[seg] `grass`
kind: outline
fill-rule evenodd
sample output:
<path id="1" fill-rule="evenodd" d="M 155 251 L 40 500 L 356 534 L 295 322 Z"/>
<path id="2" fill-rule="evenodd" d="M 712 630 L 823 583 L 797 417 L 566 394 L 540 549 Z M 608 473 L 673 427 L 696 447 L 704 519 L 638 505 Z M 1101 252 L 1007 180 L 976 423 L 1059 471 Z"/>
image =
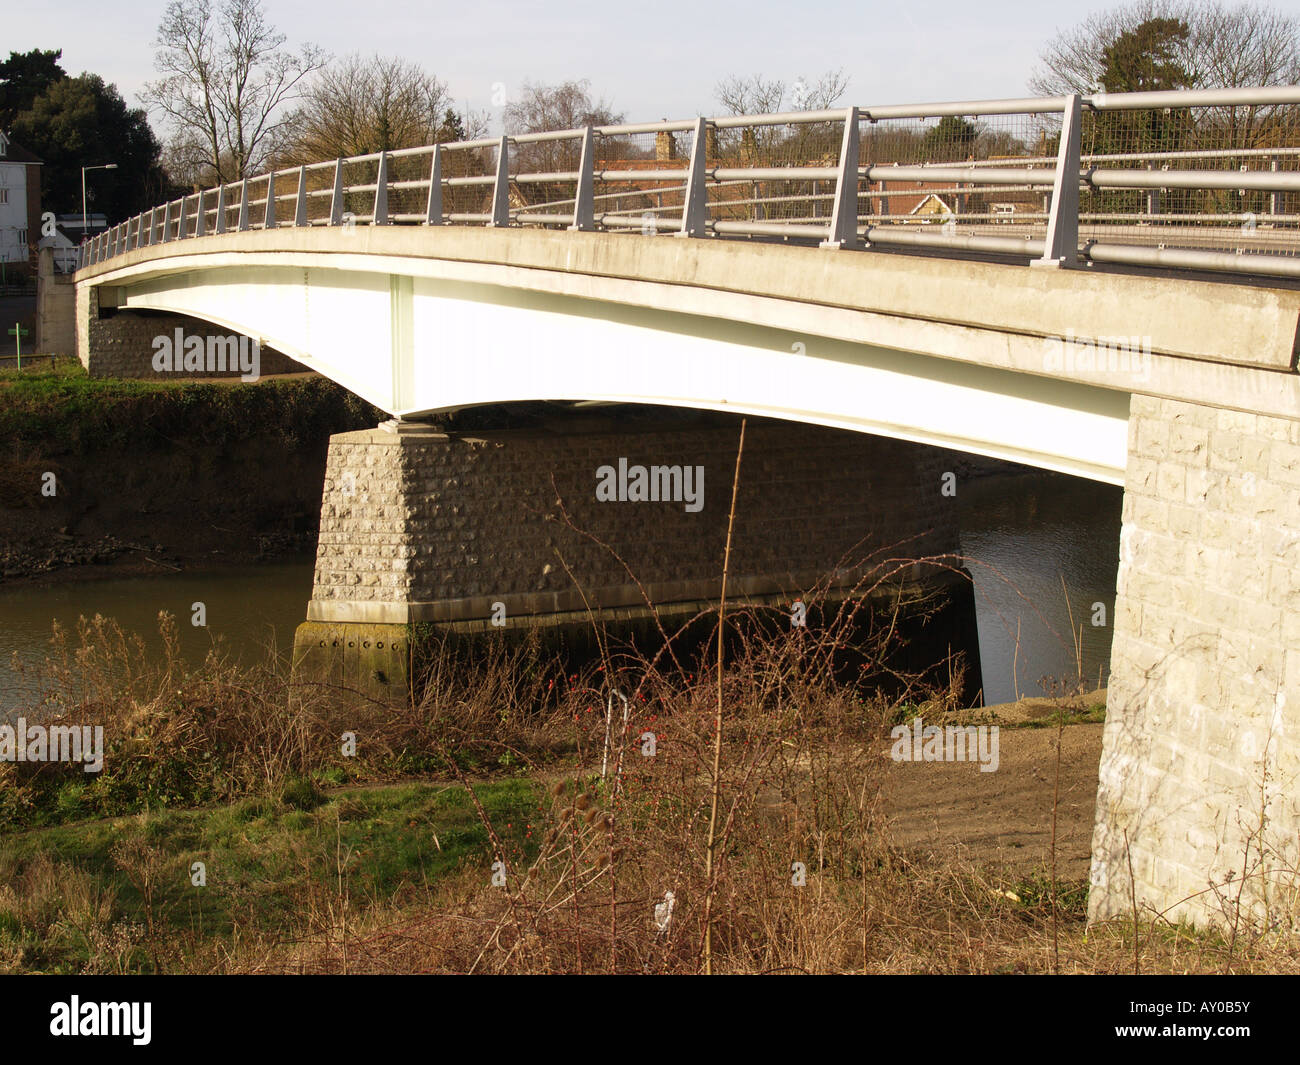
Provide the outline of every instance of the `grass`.
<path id="1" fill-rule="evenodd" d="M 494 850 L 464 786 L 417 783 L 320 793 L 312 784 L 293 783 L 278 798 L 252 797 L 227 806 L 158 812 L 33 830 L 8 837 L 0 848 L 0 936 L 0 967 L 30 972 L 159 971 L 180 963 L 177 947 L 183 948 L 186 968 L 247 936 L 283 944 L 312 935 L 311 915 L 319 912 L 323 900 L 340 898 L 340 884 L 362 908 L 379 899 L 390 905 L 411 905 L 428 898 L 432 886 L 472 868 L 488 884 Z M 536 834 L 530 834 L 530 819 L 536 816 L 542 791 L 530 781 L 512 779 L 483 782 L 474 790 L 511 851 L 526 861 L 537 852 Z M 77 900 L 101 900 L 94 910 L 95 935 L 78 919 Z M 206 885 L 193 886 L 194 862 L 205 864 Z M 111 956 L 124 931 L 132 946 L 122 957 Z M 73 885 L 69 900 L 50 896 L 63 885 Z"/>
<path id="2" fill-rule="evenodd" d="M 1043 717 L 1008 723 L 1002 726 L 1009 729 L 1028 729 L 1057 728 L 1058 715 L 1066 725 L 1077 724 L 1093 724 L 1104 723 L 1106 719 L 1106 704 L 1097 704 L 1080 709 L 1064 706 L 1058 707 L 1056 712 Z"/>
<path id="3" fill-rule="evenodd" d="M 1008 871 L 896 846 L 885 804 L 884 739 L 902 704 L 939 716 L 956 710 L 955 692 L 911 690 L 892 700 L 842 681 L 833 656 L 837 632 L 756 625 L 738 607 L 729 624 L 729 660 L 718 670 L 709 648 L 674 665 L 609 645 L 599 662 L 571 670 L 535 650 L 490 641 L 472 659 L 429 648 L 420 699 L 384 707 L 340 691 L 289 696 L 281 661 L 250 667 L 211 656 L 196 666 L 180 661 L 163 617 L 164 656 L 154 660 L 110 622 L 95 618 L 57 644 L 49 672 L 49 701 L 70 723 L 101 722 L 109 739 L 104 772 L 90 783 L 76 766 L 0 763 L 0 813 L 8 833 L 0 847 L 0 971 L 248 973 L 279 972 L 696 973 L 707 927 L 718 973 L 815 972 L 1066 972 L 1300 972 L 1300 954 L 1282 900 L 1264 921 L 1225 905 L 1233 936 L 1172 924 L 1153 912 L 1088 927 L 1086 882 Z M 605 710 L 611 685 L 627 695 L 630 715 L 607 732 Z M 342 758 L 337 738 L 345 731 L 362 738 L 355 757 Z M 665 928 L 652 918 L 670 890 L 677 904 Z M 645 731 L 657 736 L 653 758 L 641 750 Z M 206 885 L 191 883 L 195 862 L 204 862 Z M 505 883 L 491 883 L 496 861 L 504 862 Z"/>
<path id="4" fill-rule="evenodd" d="M 272 435 L 292 445 L 325 440 L 329 433 L 375 425 L 385 417 L 380 411 L 324 378 L 269 379 L 252 384 L 197 382 L 183 380 L 98 378 L 89 376 L 77 360 L 62 360 L 50 369 L 0 371 L 0 449 L 81 455 L 100 448 L 149 444 L 163 438 L 227 447 L 240 439 Z"/>

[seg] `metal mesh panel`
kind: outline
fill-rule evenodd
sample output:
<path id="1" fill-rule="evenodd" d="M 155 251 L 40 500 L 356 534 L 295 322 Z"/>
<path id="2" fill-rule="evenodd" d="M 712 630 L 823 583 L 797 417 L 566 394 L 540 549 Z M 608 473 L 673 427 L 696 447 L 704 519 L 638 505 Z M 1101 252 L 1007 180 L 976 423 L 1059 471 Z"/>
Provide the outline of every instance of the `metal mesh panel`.
<path id="1" fill-rule="evenodd" d="M 927 117 L 904 105 L 861 114 L 857 160 L 841 160 L 849 111 L 717 118 L 701 126 L 695 120 L 592 130 L 590 158 L 584 158 L 585 129 L 511 137 L 506 182 L 498 189 L 497 141 L 441 145 L 439 195 L 431 197 L 433 146 L 291 168 L 191 195 L 129 220 L 95 242 L 87 254 L 98 262 L 138 246 L 267 224 L 269 206 L 276 226 L 447 223 L 595 229 L 641 236 L 685 231 L 704 237 L 855 244 L 854 226 L 870 246 L 908 246 L 942 254 L 954 250 L 1073 260 L 1075 252 L 1095 260 L 1290 274 L 1300 238 L 1300 110 L 1293 89 L 1251 89 L 1234 93 L 1099 95 L 1086 99 L 1077 124 L 1080 207 L 1074 214 L 1069 179 L 1061 217 L 1053 209 L 1054 184 L 1064 125 L 1060 101 L 985 101 L 986 115 L 959 112 L 964 105 L 930 105 L 953 114 Z M 1044 242 L 1053 221 L 1051 254 Z"/>
<path id="2" fill-rule="evenodd" d="M 1235 172 L 1296 173 L 1300 168 L 1300 108 L 1286 105 L 1256 108 L 1236 107 L 1168 108 L 1084 114 L 1082 146 L 1085 169 L 1157 173 L 1173 171 L 1210 172 L 1217 175 Z M 1294 255 L 1300 198 L 1293 192 L 1240 188 L 1200 188 L 1156 187 L 1147 189 L 1085 188 L 1080 197 L 1080 236 L 1082 240 L 1240 252 Z"/>
<path id="3" fill-rule="evenodd" d="M 1061 127 L 1060 115 L 1014 114 L 993 116 L 955 115 L 934 119 L 896 119 L 867 123 L 862 134 L 862 164 L 886 171 L 891 168 L 958 168 L 974 171 L 1009 169 L 1041 170 L 1047 181 L 1054 166 Z M 877 231 L 898 228 L 903 232 L 1041 239 L 1045 233 L 1050 192 L 1036 184 L 1017 181 L 978 182 L 947 179 L 894 179 L 881 175 L 859 192 L 859 220 Z"/>
<path id="4" fill-rule="evenodd" d="M 685 188 L 684 172 L 689 166 L 690 140 L 665 130 L 661 133 L 639 133 L 597 137 L 595 144 L 594 216 L 598 224 L 613 231 L 652 235 L 680 230 Z M 572 199 L 566 206 L 572 210 Z"/>

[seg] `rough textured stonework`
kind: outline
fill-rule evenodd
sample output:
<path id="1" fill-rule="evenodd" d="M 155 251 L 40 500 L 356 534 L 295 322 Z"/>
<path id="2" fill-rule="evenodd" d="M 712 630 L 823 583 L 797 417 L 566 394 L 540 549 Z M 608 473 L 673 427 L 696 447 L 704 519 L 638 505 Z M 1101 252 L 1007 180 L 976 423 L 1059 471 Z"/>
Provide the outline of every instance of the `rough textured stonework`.
<path id="1" fill-rule="evenodd" d="M 159 372 L 153 368 L 154 338 L 160 336 L 173 337 L 177 328 L 183 329 L 183 336 L 233 336 L 232 331 L 202 320 L 187 316 L 122 310 L 101 312 L 98 305 L 98 290 L 84 285 L 77 289 L 77 351 L 81 362 L 92 377 L 183 379 L 190 377 L 240 377 L 240 369 L 208 372 Z M 260 375 L 306 372 L 307 367 L 264 345 L 259 352 Z"/>
<path id="2" fill-rule="evenodd" d="M 1139 396 L 1133 397 L 1109 697 L 1093 848 L 1091 917 L 1130 914 L 1130 861 L 1139 906 L 1202 923 L 1231 922 L 1238 906 L 1257 917 L 1295 917 L 1300 829 L 1300 423 Z"/>
<path id="3" fill-rule="evenodd" d="M 332 437 L 325 480 L 311 620 L 364 622 L 449 621 L 488 617 L 498 601 L 513 615 L 638 606 L 643 602 L 628 567 L 655 603 L 708 598 L 715 594 L 722 561 L 737 442 L 737 427 L 687 425 L 653 431 L 494 432 L 461 437 L 380 429 Z M 750 422 L 742 465 L 729 587 L 738 595 L 796 592 L 840 566 L 849 582 L 865 558 L 916 557 L 957 552 L 956 507 L 940 492 L 942 470 L 928 449 L 896 441 L 809 426 Z M 704 467 L 704 507 L 694 514 L 680 502 L 597 502 L 597 468 L 617 465 L 621 456 L 630 464 Z M 566 527 L 556 502 L 561 499 L 573 524 L 590 537 Z"/>

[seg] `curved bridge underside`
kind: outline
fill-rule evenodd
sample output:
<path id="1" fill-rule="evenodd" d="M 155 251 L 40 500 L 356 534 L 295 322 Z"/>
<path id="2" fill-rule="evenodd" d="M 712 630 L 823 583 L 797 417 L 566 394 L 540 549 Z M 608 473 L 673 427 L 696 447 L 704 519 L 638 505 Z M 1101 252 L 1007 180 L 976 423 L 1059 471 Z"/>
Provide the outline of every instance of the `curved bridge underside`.
<path id="1" fill-rule="evenodd" d="M 217 323 L 278 349 L 396 416 L 530 400 L 644 403 L 749 413 L 918 441 L 1123 484 L 1131 393 L 1135 392 L 1254 409 L 1300 410 L 1293 364 L 1300 295 L 1286 290 L 781 246 L 542 231 L 379 227 L 355 229 L 288 229 L 224 234 L 147 247 L 78 274 L 78 288 L 97 287 L 100 307 L 177 312 Z"/>

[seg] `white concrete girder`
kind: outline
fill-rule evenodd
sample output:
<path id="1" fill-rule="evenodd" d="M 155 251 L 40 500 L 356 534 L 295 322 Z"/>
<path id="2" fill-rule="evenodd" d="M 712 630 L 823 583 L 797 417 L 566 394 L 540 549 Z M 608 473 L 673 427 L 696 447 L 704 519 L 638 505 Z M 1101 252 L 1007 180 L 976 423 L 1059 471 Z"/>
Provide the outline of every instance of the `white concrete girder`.
<path id="1" fill-rule="evenodd" d="M 754 324 L 478 283 L 349 269 L 226 266 L 150 278 L 126 285 L 123 307 L 185 313 L 246 332 L 322 373 L 394 415 L 409 415 L 483 404 L 548 399 L 649 403 L 748 413 L 847 428 L 985 454 L 1119 484 L 1126 461 L 1128 394 L 868 344 L 853 343 Z"/>

